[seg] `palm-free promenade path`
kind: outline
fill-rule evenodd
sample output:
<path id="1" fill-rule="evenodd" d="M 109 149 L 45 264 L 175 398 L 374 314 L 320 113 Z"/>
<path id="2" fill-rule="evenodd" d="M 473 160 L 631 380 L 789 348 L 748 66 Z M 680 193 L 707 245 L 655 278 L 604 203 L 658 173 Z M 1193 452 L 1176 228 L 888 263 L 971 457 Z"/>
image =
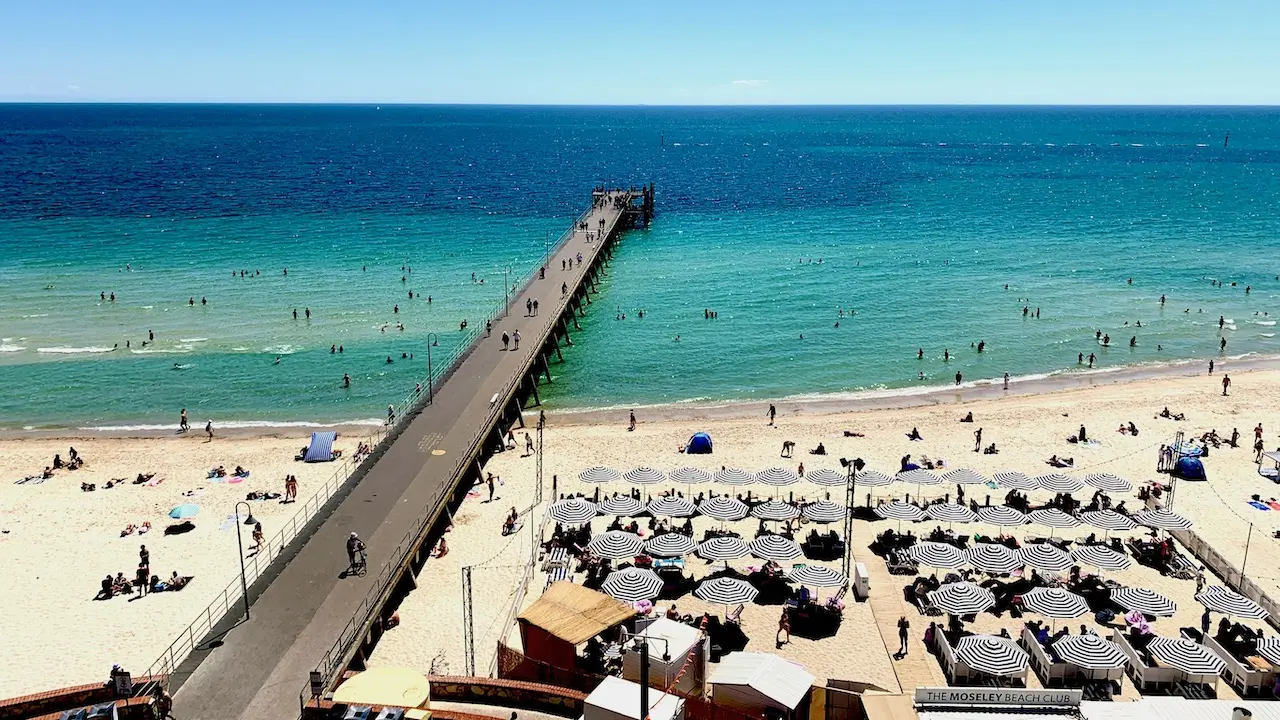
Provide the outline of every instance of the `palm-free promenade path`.
<path id="1" fill-rule="evenodd" d="M 471 486 L 484 445 L 512 414 L 524 390 L 532 389 L 537 373 L 581 307 L 616 236 L 652 214 L 652 187 L 638 190 L 595 191 L 591 209 L 546 260 L 544 277 L 535 269 L 527 283 L 512 294 L 508 312 L 495 317 L 490 337 L 481 332 L 469 354 L 435 388 L 431 403 L 423 406 L 368 470 L 300 545 L 252 602 L 249 621 L 237 623 L 213 642 L 208 642 L 170 678 L 175 694 L 174 716 L 183 720 L 209 720 L 297 718 L 310 673 L 324 657 L 333 669 L 345 664 L 349 648 L 330 648 L 354 626 L 356 636 L 364 636 L 368 613 L 376 614 L 385 602 L 386 584 L 405 581 L 401 567 L 387 568 L 388 563 L 400 564 L 398 555 L 423 557 L 424 518 L 437 517 L 461 485 Z M 348 562 L 344 544 L 353 530 L 368 544 L 369 568 L 366 576 L 344 577 Z M 519 350 L 504 351 L 501 336 L 520 331 Z M 526 314 L 526 300 L 540 302 L 537 315 Z"/>

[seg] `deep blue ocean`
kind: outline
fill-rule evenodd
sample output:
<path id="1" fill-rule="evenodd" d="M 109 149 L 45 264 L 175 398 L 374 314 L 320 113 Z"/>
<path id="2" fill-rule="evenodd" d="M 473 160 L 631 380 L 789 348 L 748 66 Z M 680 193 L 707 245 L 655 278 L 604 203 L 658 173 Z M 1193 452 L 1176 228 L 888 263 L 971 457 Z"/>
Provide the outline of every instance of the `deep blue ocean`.
<path id="1" fill-rule="evenodd" d="M 1280 352 L 1274 325 L 1280 301 L 1280 108 L 652 108 L 321 106 L 0 105 L 0 374 L 0 428 L 125 426 L 176 422 L 178 408 L 222 424 L 374 420 L 425 375 L 428 333 L 438 334 L 437 359 L 459 343 L 459 320 L 481 317 L 502 299 L 504 279 L 529 273 L 545 248 L 588 203 L 592 186 L 656 183 L 658 216 L 650 229 L 625 236 L 602 291 L 544 399 L 552 408 L 745 399 L 896 389 L 1014 376 L 1083 371 L 1077 355 L 1095 353 L 1097 368 Z"/>

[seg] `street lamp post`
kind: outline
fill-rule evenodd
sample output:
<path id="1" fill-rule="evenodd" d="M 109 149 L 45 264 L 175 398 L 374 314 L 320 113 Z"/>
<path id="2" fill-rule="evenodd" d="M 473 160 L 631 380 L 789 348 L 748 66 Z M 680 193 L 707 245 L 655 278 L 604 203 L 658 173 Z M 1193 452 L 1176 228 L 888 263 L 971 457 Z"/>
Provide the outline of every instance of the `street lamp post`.
<path id="1" fill-rule="evenodd" d="M 249 620 L 250 616 L 250 603 L 247 590 L 247 581 L 244 558 L 241 528 L 241 524 L 239 521 L 239 505 L 245 505 L 247 512 L 247 516 L 245 520 L 245 524 L 249 524 L 254 521 L 251 508 L 248 502 L 244 501 L 240 501 L 235 504 L 237 523 L 237 543 L 239 552 L 245 620 Z"/>
<path id="2" fill-rule="evenodd" d="M 503 314 L 506 315 L 509 310 L 509 291 L 508 287 L 509 283 L 508 280 L 510 269 L 508 268 L 503 270 L 504 278 L 504 305 Z"/>
<path id="3" fill-rule="evenodd" d="M 428 370 L 427 381 L 429 393 L 429 403 L 433 403 L 434 399 L 434 385 L 431 348 L 438 344 L 438 338 L 435 332 L 431 332 L 427 334 L 427 350 Z"/>

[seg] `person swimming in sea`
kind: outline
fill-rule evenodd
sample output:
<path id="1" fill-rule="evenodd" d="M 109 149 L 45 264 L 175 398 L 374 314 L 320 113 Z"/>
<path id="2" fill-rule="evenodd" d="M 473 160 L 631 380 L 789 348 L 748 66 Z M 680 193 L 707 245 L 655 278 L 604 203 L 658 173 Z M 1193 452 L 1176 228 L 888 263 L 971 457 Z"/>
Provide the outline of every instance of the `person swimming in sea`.
<path id="1" fill-rule="evenodd" d="M 351 380 L 349 374 L 344 373 L 343 382 L 343 388 L 349 388 L 351 384 Z"/>
<path id="2" fill-rule="evenodd" d="M 277 355 L 273 364 L 278 365 L 281 363 L 281 356 Z"/>

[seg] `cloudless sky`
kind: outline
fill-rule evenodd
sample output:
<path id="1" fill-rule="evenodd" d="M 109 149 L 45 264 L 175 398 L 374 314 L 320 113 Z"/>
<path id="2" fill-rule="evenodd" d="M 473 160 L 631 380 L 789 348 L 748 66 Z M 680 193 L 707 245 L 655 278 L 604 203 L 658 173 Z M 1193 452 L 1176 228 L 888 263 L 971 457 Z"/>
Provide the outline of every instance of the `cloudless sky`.
<path id="1" fill-rule="evenodd" d="M 724 104 L 1026 103 L 1073 104 L 1280 104 L 1280 0 L 600 0 L 219 0 L 0 0 L 0 101 L 348 102 L 365 103 Z"/>

